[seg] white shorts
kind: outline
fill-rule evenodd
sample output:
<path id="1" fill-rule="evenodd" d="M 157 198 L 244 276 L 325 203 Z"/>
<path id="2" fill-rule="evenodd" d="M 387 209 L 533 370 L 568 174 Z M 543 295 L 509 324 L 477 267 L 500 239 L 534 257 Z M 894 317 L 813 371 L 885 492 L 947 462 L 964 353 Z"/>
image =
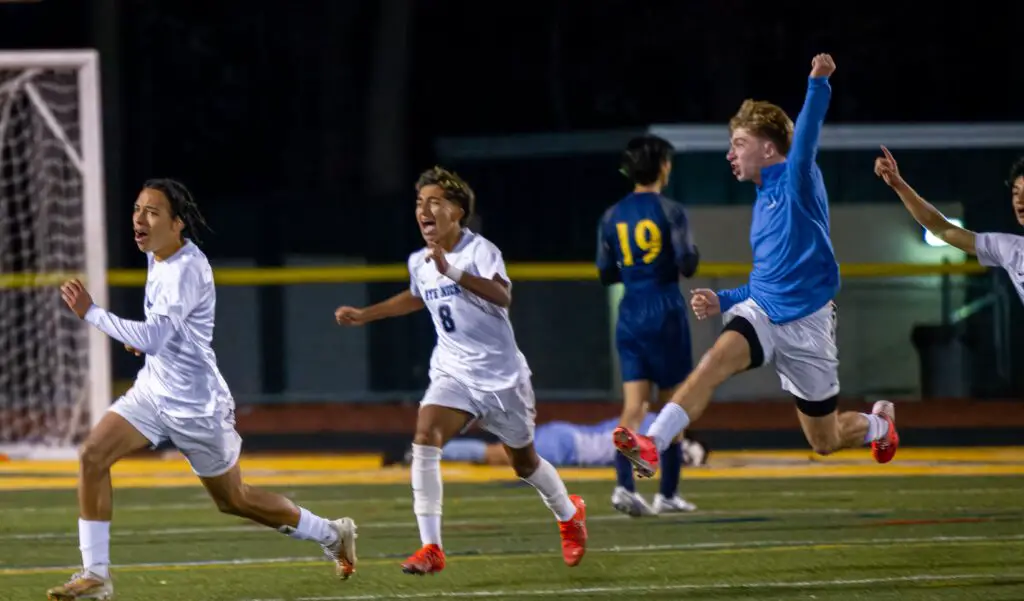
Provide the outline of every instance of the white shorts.
<path id="1" fill-rule="evenodd" d="M 241 438 L 235 429 L 234 409 L 233 402 L 220 405 L 213 416 L 185 418 L 167 415 L 150 395 L 133 387 L 108 409 L 123 417 L 156 447 L 164 441 L 171 441 L 187 459 L 196 475 L 200 477 L 214 477 L 222 475 L 234 466 L 239 457 L 241 449 Z"/>
<path id="2" fill-rule="evenodd" d="M 422 400 L 421 405 L 435 405 L 463 411 L 471 414 L 482 428 L 497 436 L 508 447 L 515 449 L 526 447 L 533 442 L 536 416 L 535 399 L 530 378 L 523 377 L 516 387 L 498 391 L 485 391 L 472 389 L 454 378 L 445 374 L 438 374 L 432 380 Z"/>
<path id="3" fill-rule="evenodd" d="M 837 309 L 834 302 L 830 302 L 816 312 L 798 320 L 782 324 L 773 324 L 762 309 L 751 298 L 728 309 L 724 316 L 725 324 L 737 317 L 743 317 L 753 326 L 764 353 L 764 364 L 774 363 L 784 390 L 805 401 L 823 401 L 837 395 L 840 389 L 838 374 L 838 351 L 836 341 Z"/>

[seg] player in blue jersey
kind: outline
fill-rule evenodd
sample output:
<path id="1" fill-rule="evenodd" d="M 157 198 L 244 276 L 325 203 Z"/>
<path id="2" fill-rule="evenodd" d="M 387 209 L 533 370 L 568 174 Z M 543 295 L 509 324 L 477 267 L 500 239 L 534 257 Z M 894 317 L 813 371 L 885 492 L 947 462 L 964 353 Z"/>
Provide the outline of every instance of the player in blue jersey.
<path id="1" fill-rule="evenodd" d="M 679 288 L 680 276 L 691 277 L 698 267 L 699 255 L 690 233 L 686 213 L 682 205 L 661 194 L 669 179 L 674 149 L 668 141 L 652 134 L 631 139 L 624 152 L 622 170 L 634 185 L 634 191 L 606 210 L 600 220 L 598 230 L 597 266 L 604 286 L 622 282 L 625 288 L 616 327 L 616 345 L 621 367 L 624 402 L 620 425 L 634 430 L 640 427 L 652 394 L 652 388 L 657 386 L 660 403 L 664 403 L 684 380 L 692 368 L 692 355 L 686 303 Z M 662 454 L 664 464 L 660 488 L 652 507 L 636 492 L 631 464 L 624 456 L 616 456 L 617 485 L 611 498 L 615 510 L 634 516 L 676 511 L 692 511 L 695 507 L 677 494 L 681 465 L 681 431 L 673 434 Z"/>
<path id="2" fill-rule="evenodd" d="M 871 443 L 873 457 L 882 464 L 892 460 L 898 445 L 892 402 L 877 401 L 870 414 L 836 411 L 839 388 L 834 297 L 840 288 L 839 268 L 830 242 L 828 200 L 822 174 L 816 162 L 819 138 L 831 95 L 828 79 L 836 68 L 832 58 L 825 53 L 813 58 L 805 101 L 795 125 L 781 108 L 766 102 L 746 100 L 730 122 L 730 148 L 726 156 L 738 181 L 754 181 L 756 192 L 750 236 L 754 259 L 749 284 L 728 291 L 695 290 L 690 303 L 699 320 L 723 313 L 726 328 L 660 414 L 645 437 L 623 427 L 613 433 L 614 442 L 642 476 L 652 476 L 658 467 L 658 452 L 705 410 L 715 389 L 730 376 L 773 362 L 784 389 L 795 397 L 798 416 L 806 438 L 816 453 L 824 455 L 846 448 Z"/>

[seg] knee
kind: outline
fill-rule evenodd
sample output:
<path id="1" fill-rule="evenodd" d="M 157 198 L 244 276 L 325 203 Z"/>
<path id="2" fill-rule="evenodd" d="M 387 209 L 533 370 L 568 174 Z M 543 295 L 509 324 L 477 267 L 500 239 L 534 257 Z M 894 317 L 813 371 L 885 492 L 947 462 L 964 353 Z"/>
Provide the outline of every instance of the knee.
<path id="1" fill-rule="evenodd" d="M 90 437 L 79 447 L 79 460 L 82 472 L 86 474 L 95 474 L 109 471 L 113 463 L 110 451 L 100 442 Z"/>
<path id="2" fill-rule="evenodd" d="M 540 458 L 532 448 L 528 450 L 521 450 L 513 451 L 510 458 L 512 467 L 517 477 L 524 479 L 532 476 L 539 466 Z"/>
<path id="3" fill-rule="evenodd" d="M 438 447 L 442 447 L 444 443 L 444 435 L 440 427 L 429 425 L 418 425 L 413 438 L 413 443 L 418 445 Z"/>
<path id="4" fill-rule="evenodd" d="M 826 456 L 836 452 L 841 448 L 839 437 L 835 436 L 825 435 L 821 433 L 807 436 L 808 441 L 814 453 L 821 456 Z"/>
<path id="5" fill-rule="evenodd" d="M 826 444 L 812 444 L 812 449 L 814 453 L 820 456 L 827 456 L 839 450 L 838 445 L 833 444 L 824 443 Z"/>
<path id="6" fill-rule="evenodd" d="M 245 517 L 248 513 L 248 507 L 245 484 L 240 487 L 213 497 L 218 510 L 222 513 L 241 517 Z"/>

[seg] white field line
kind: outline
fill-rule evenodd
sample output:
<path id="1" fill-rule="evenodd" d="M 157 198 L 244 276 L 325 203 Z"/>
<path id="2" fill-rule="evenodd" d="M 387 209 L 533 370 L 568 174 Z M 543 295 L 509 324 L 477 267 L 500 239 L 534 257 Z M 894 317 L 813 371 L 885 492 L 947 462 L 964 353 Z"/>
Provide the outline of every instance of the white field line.
<path id="1" fill-rule="evenodd" d="M 1018 535 L 973 536 L 945 536 L 906 538 L 875 538 L 819 540 L 763 540 L 622 546 L 588 548 L 588 553 L 634 553 L 676 551 L 712 551 L 742 549 L 777 548 L 797 549 L 821 546 L 835 547 L 850 546 L 886 546 L 924 544 L 958 544 L 1015 542 L 1024 541 L 1024 534 Z M 314 556 L 263 558 L 243 558 L 228 560 L 119 564 L 111 566 L 112 570 L 131 571 L 163 571 L 202 567 L 258 566 L 280 564 L 288 565 L 322 563 L 326 561 L 323 556 Z M 505 560 L 516 558 L 534 558 L 542 554 L 552 554 L 559 551 L 553 548 L 506 552 L 492 551 L 463 556 L 454 554 L 462 561 L 501 558 Z M 81 566 L 28 566 L 22 567 L 0 568 L 0 576 L 71 571 L 78 570 Z M 393 561 L 397 558 L 388 554 L 360 558 L 360 562 Z"/>
<path id="2" fill-rule="evenodd" d="M 412 506 L 411 491 L 408 496 L 396 497 L 366 497 L 354 498 L 289 495 L 293 500 L 305 503 L 328 503 L 346 505 L 378 505 L 382 503 L 393 503 Z M 886 495 L 911 496 L 915 495 L 928 496 L 947 494 L 954 491 L 957 495 L 982 495 L 989 496 L 1022 492 L 1024 487 L 999 487 L 972 489 L 909 489 L 887 490 Z M 115 512 L 161 512 L 175 510 L 214 509 L 212 499 L 195 502 L 162 502 L 115 505 Z M 755 491 L 751 494 L 757 497 L 855 497 L 863 494 L 865 490 L 838 490 L 801 491 L 769 490 Z M 520 500 L 537 498 L 535 493 L 524 494 L 510 491 L 509 494 L 451 496 L 451 502 L 461 504 Z M 48 505 L 31 507 L 0 507 L 0 514 L 10 513 L 78 513 L 75 505 Z M 737 492 L 715 491 L 686 495 L 689 500 L 696 500 L 720 498 L 735 498 L 742 494 Z"/>
<path id="3" fill-rule="evenodd" d="M 917 512 L 891 508 L 855 509 L 849 508 L 766 508 L 760 509 L 726 510 L 700 510 L 690 513 L 678 513 L 642 518 L 645 522 L 655 520 L 679 522 L 710 523 L 700 519 L 705 516 L 722 518 L 735 517 L 741 519 L 746 516 L 825 515 L 865 515 L 869 518 L 872 513 L 892 513 L 902 511 L 906 514 L 912 514 Z M 267 527 L 251 524 L 242 524 L 230 526 L 204 526 L 150 529 L 117 529 L 116 525 L 111 530 L 111 537 L 183 536 L 222 533 L 271 532 Z M 471 527 L 536 525 L 553 523 L 553 518 L 524 518 L 511 520 L 505 519 L 487 518 L 483 519 L 447 520 L 443 523 L 447 527 Z M 36 532 L 0 534 L 0 540 L 40 540 L 73 539 L 78 538 L 78 532 L 69 530 L 64 532 Z M 402 521 L 357 523 L 360 530 L 407 529 L 415 526 L 411 515 L 409 520 Z M 588 522 L 631 521 L 635 519 L 619 514 L 588 516 Z M 946 507 L 945 512 L 967 512 L 990 511 L 982 508 Z"/>
<path id="4" fill-rule="evenodd" d="M 1024 574 L 1008 574 L 974 573 L 970 574 L 915 574 L 902 576 L 855 579 L 814 580 L 789 582 L 781 581 L 758 581 L 742 583 L 722 583 L 616 586 L 549 589 L 454 591 L 450 592 L 369 594 L 360 595 L 300 597 L 294 601 L 376 601 L 386 599 L 402 599 L 406 600 L 440 598 L 503 598 L 590 595 L 616 595 L 624 593 L 641 593 L 729 590 L 786 589 L 815 589 L 905 583 L 931 583 L 975 580 L 1001 582 L 1024 579 Z M 262 599 L 249 601 L 286 601 L 283 599 Z"/>

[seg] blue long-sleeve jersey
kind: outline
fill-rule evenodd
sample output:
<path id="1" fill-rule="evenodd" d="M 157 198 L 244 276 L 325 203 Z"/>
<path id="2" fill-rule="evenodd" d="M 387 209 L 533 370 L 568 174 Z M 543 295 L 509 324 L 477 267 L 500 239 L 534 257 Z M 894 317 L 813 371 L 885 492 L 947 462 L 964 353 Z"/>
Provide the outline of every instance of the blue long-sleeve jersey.
<path id="1" fill-rule="evenodd" d="M 804 105 L 795 123 L 792 146 L 785 162 L 763 168 L 754 206 L 750 234 L 753 255 L 753 267 L 748 284 L 738 288 L 718 291 L 722 312 L 751 297 L 774 323 L 786 323 L 810 315 L 834 298 L 840 287 L 839 268 L 830 239 L 828 198 L 821 172 L 815 161 L 821 131 L 832 91 L 826 77 L 810 78 Z"/>

